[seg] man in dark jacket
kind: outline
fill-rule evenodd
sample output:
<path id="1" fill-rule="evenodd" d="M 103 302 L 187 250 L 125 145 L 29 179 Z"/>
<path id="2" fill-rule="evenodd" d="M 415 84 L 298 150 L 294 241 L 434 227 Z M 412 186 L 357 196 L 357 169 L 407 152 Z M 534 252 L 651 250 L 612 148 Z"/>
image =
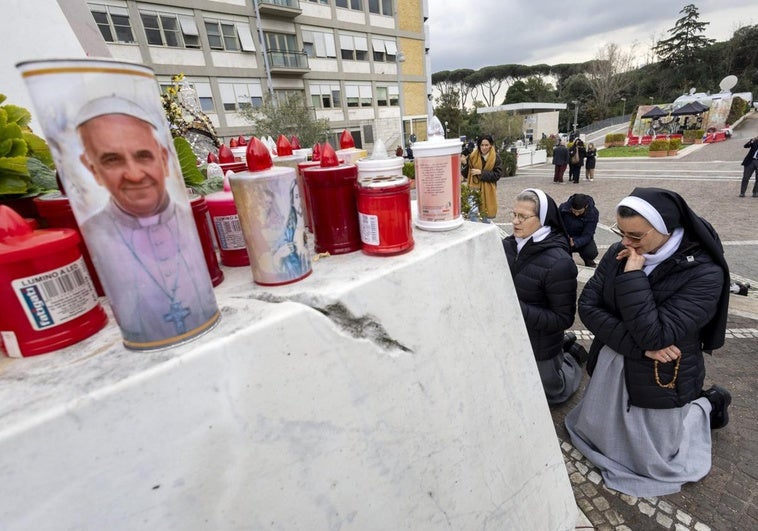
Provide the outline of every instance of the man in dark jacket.
<path id="1" fill-rule="evenodd" d="M 569 153 L 567 147 L 558 139 L 556 145 L 553 150 L 553 165 L 555 166 L 554 177 L 554 183 L 563 183 L 563 177 L 569 162 Z"/>
<path id="2" fill-rule="evenodd" d="M 559 210 L 562 220 L 568 234 L 571 247 L 571 253 L 578 253 L 587 267 L 596 267 L 595 259 L 598 255 L 598 251 L 594 236 L 599 219 L 599 213 L 591 196 L 584 194 L 573 194 L 567 201 L 560 205 Z"/>
<path id="3" fill-rule="evenodd" d="M 744 146 L 746 148 L 750 148 L 742 163 L 744 167 L 743 177 L 741 182 L 740 197 L 744 197 L 751 176 L 755 173 L 756 175 L 756 179 L 752 191 L 752 197 L 758 197 L 758 137 L 750 139 Z"/>

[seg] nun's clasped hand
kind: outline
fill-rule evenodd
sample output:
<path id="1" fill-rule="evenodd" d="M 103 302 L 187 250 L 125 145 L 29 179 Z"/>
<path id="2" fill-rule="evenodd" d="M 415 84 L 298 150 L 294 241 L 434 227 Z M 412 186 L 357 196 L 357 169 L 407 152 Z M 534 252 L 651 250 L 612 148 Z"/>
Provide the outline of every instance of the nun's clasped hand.
<path id="1" fill-rule="evenodd" d="M 663 363 L 673 362 L 681 356 L 681 352 L 679 348 L 674 345 L 658 350 L 652 350 L 645 351 L 645 356 L 651 359 L 656 360 Z"/>

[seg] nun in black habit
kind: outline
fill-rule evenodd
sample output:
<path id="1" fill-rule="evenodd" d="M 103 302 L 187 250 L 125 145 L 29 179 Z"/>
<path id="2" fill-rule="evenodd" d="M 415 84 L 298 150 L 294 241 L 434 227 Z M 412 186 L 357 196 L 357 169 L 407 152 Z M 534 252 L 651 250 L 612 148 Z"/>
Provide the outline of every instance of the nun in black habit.
<path id="1" fill-rule="evenodd" d="M 513 234 L 502 241 L 545 394 L 549 404 L 559 404 L 566 401 L 578 388 L 582 378 L 581 364 L 584 360 L 563 351 L 564 332 L 574 321 L 576 309 L 577 269 L 569 251 L 569 240 L 554 200 L 540 189 L 525 189 L 516 197 L 511 215 L 513 222 Z"/>
<path id="2" fill-rule="evenodd" d="M 662 496 L 678 492 L 684 483 L 700 480 L 711 468 L 711 430 L 727 425 L 730 394 L 718 385 L 703 391 L 705 372 L 703 353 L 723 346 L 729 295 L 729 274 L 719 237 L 711 225 L 692 211 L 677 193 L 657 188 L 637 188 L 617 205 L 616 224 L 610 228 L 623 239 L 609 248 L 579 298 L 579 316 L 594 336 L 587 368 L 591 377 L 582 400 L 567 416 L 565 422 L 574 446 L 601 469 L 607 487 L 638 497 Z"/>

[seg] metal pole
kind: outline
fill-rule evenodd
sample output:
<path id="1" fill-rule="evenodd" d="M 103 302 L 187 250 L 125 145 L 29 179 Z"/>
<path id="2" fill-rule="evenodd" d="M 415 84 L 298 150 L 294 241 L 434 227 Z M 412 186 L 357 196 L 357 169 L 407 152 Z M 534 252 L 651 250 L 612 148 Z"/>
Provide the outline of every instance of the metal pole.
<path id="1" fill-rule="evenodd" d="M 404 124 L 403 109 L 403 94 L 401 72 L 401 66 L 405 59 L 403 52 L 398 49 L 396 57 L 397 72 L 398 94 L 398 100 L 400 116 L 400 141 L 401 147 L 405 148 Z"/>
<path id="2" fill-rule="evenodd" d="M 622 104 L 622 116 L 625 116 L 625 106 L 627 98 L 623 97 L 621 98 Z"/>
<path id="3" fill-rule="evenodd" d="M 259 36 L 260 45 L 261 47 L 264 60 L 264 69 L 266 73 L 268 89 L 272 102 L 272 104 L 276 106 L 276 101 L 274 97 L 274 93 L 267 50 L 261 20 L 259 9 L 258 0 L 253 0 L 256 19 L 256 24 Z"/>
<path id="4" fill-rule="evenodd" d="M 574 136 L 576 136 L 577 127 L 578 123 L 578 107 L 579 101 L 575 100 L 571 102 L 575 105 L 574 118 L 573 128 Z"/>

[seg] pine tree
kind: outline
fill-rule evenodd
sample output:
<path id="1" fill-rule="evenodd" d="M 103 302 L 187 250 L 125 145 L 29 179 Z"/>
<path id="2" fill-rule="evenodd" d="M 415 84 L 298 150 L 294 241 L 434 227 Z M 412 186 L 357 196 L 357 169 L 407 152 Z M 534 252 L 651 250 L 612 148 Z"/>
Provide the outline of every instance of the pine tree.
<path id="1" fill-rule="evenodd" d="M 699 9 L 693 4 L 687 4 L 679 13 L 685 15 L 676 21 L 675 26 L 667 31 L 672 36 L 658 42 L 655 48 L 656 53 L 665 65 L 681 66 L 690 64 L 699 49 L 713 44 L 716 40 L 706 38 L 702 33 L 709 22 L 699 22 Z"/>

